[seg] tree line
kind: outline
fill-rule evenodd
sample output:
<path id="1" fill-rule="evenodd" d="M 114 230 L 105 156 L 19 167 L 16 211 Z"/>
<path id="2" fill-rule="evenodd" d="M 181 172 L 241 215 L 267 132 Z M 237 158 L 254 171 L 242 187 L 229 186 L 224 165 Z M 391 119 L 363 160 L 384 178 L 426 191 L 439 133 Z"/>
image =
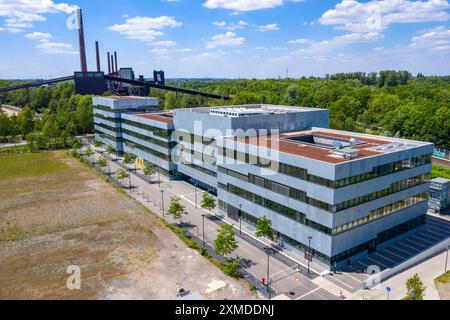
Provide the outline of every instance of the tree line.
<path id="1" fill-rule="evenodd" d="M 4 140 L 17 140 L 17 138 L 26 139 L 32 149 L 52 148 L 62 148 L 70 146 L 74 140 L 73 137 L 80 134 L 93 133 L 93 119 L 92 96 L 75 94 L 73 82 L 59 83 L 56 87 L 44 87 L 28 91 L 24 90 L 13 91 L 0 96 L 0 102 L 3 104 L 8 104 L 23 108 L 17 116 L 8 117 L 2 112 L 0 112 L 0 136 Z"/>

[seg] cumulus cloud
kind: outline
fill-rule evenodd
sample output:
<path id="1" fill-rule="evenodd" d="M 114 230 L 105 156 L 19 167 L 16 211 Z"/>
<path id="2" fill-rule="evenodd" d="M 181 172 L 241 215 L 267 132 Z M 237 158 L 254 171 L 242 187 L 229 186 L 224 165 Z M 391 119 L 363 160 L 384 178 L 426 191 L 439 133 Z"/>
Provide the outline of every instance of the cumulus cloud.
<path id="1" fill-rule="evenodd" d="M 412 38 L 410 46 L 412 48 L 423 48 L 428 49 L 433 51 L 437 51 L 450 50 L 450 28 L 446 28 L 445 26 L 442 26 L 431 29 L 425 30 L 419 35 Z"/>
<path id="2" fill-rule="evenodd" d="M 237 37 L 235 33 L 233 32 L 226 32 L 228 33 L 216 35 L 211 38 L 211 40 L 206 43 L 205 47 L 209 49 L 215 48 L 221 46 L 236 46 L 241 45 L 245 42 L 245 38 L 241 37 Z"/>
<path id="3" fill-rule="evenodd" d="M 62 12 L 69 14 L 74 12 L 78 7 L 74 5 L 70 5 L 66 3 L 55 3 L 51 0 L 0 0 L 0 17 L 7 17 L 6 24 L 6 30 L 13 32 L 23 32 L 25 28 L 33 28 L 32 22 L 41 22 L 46 20 L 44 15 Z"/>
<path id="4" fill-rule="evenodd" d="M 125 23 L 121 24 L 117 24 L 109 27 L 108 29 L 116 32 L 129 38 L 145 42 L 152 42 L 156 37 L 164 34 L 161 30 L 165 28 L 174 28 L 182 26 L 182 23 L 178 22 L 174 17 L 163 16 L 154 18 L 148 17 L 138 17 L 140 16 L 126 19 Z"/>
<path id="5" fill-rule="evenodd" d="M 277 24 L 275 22 L 274 24 L 270 24 L 259 26 L 257 29 L 257 31 L 261 32 L 274 31 L 279 30 L 279 28 Z"/>
<path id="6" fill-rule="evenodd" d="M 301 38 L 297 39 L 288 41 L 288 44 L 297 44 L 301 45 L 310 44 L 312 41 L 308 39 Z"/>
<path id="7" fill-rule="evenodd" d="M 47 41 L 52 38 L 52 35 L 48 33 L 36 32 L 32 32 L 34 33 L 29 33 L 25 35 L 25 38 L 33 40 L 43 41 Z"/>
<path id="8" fill-rule="evenodd" d="M 389 25 L 396 23 L 410 23 L 440 21 L 445 21 L 450 19 L 450 14 L 444 10 L 449 10 L 450 6 L 447 0 L 410 1 L 408 0 L 383 0 L 379 1 L 373 0 L 364 3 L 354 0 L 344 0 L 336 5 L 334 9 L 329 10 L 322 15 L 318 22 L 324 25 L 332 25 L 338 28 L 355 32 L 360 32 L 379 31 L 387 29 Z"/>
<path id="9" fill-rule="evenodd" d="M 78 51 L 75 50 L 71 44 L 62 43 L 48 42 L 42 42 L 35 47 L 40 50 L 44 53 L 50 54 L 71 55 L 79 55 Z"/>
<path id="10" fill-rule="evenodd" d="M 213 22 L 213 25 L 217 27 L 217 28 L 231 30 L 231 31 L 239 29 L 243 29 L 249 24 L 241 19 L 239 22 L 235 23 L 228 23 L 224 21 L 219 21 Z"/>
<path id="11" fill-rule="evenodd" d="M 287 2 L 301 2 L 304 0 L 208 0 L 202 4 L 203 6 L 209 9 L 217 9 L 221 8 L 223 9 L 232 10 L 236 12 L 249 11 L 253 11 L 257 10 L 273 8 L 281 6 Z"/>

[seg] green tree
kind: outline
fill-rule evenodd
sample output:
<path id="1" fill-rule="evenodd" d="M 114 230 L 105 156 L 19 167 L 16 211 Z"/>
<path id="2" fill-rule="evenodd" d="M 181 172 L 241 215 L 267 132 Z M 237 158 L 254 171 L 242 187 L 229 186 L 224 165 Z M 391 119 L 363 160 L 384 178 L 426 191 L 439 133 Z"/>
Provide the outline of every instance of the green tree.
<path id="1" fill-rule="evenodd" d="M 214 242 L 214 249 L 217 254 L 220 254 L 226 257 L 235 251 L 238 247 L 238 243 L 236 239 L 234 234 L 232 225 L 224 224 L 218 229 L 217 237 Z"/>
<path id="2" fill-rule="evenodd" d="M 176 196 L 175 196 L 171 198 L 169 207 L 168 212 L 168 214 L 172 216 L 175 220 L 180 220 L 180 223 L 182 223 L 182 215 L 187 213 L 183 204 L 181 204 L 181 198 Z"/>
<path id="3" fill-rule="evenodd" d="M 127 165 L 128 166 L 132 164 L 135 160 L 135 156 L 130 153 L 125 153 L 123 157 L 123 163 Z"/>
<path id="4" fill-rule="evenodd" d="M 34 130 L 34 113 L 29 107 L 25 107 L 19 114 L 17 118 L 17 120 L 20 132 L 24 138 L 26 135 L 30 133 Z"/>
<path id="5" fill-rule="evenodd" d="M 131 176 L 128 172 L 121 168 L 119 168 L 116 172 L 116 176 L 117 180 L 122 181 L 128 178 L 129 180 L 129 188 L 131 191 Z"/>
<path id="6" fill-rule="evenodd" d="M 208 211 L 214 210 L 216 207 L 216 201 L 214 197 L 207 192 L 203 192 L 202 197 L 201 204 L 201 208 Z"/>
<path id="7" fill-rule="evenodd" d="M 146 162 L 144 167 L 143 172 L 144 176 L 149 177 L 150 177 L 156 174 L 156 170 L 151 162 Z"/>
<path id="8" fill-rule="evenodd" d="M 258 238 L 261 237 L 265 237 L 269 239 L 273 240 L 274 236 L 272 225 L 272 221 L 265 216 L 257 220 L 256 225 L 256 235 Z"/>
<path id="9" fill-rule="evenodd" d="M 426 287 L 421 280 L 418 274 L 415 274 L 406 281 L 407 297 L 411 300 L 423 300 L 425 296 Z"/>
<path id="10" fill-rule="evenodd" d="M 99 148 L 103 145 L 102 144 L 100 141 L 94 140 L 93 144 L 95 148 Z"/>

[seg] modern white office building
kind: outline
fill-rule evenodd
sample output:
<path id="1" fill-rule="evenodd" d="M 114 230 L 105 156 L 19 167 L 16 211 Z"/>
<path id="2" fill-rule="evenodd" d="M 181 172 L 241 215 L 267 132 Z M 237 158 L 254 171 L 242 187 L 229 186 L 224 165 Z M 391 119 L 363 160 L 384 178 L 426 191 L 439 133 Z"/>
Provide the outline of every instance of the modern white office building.
<path id="1" fill-rule="evenodd" d="M 252 229 L 259 218 L 266 216 L 271 219 L 278 242 L 288 249 L 302 251 L 309 248 L 314 260 L 325 265 L 342 264 L 377 250 L 396 238 L 417 230 L 423 225 L 428 205 L 429 174 L 432 168 L 431 160 L 434 144 L 392 138 L 338 131 L 329 129 L 329 110 L 267 105 L 254 105 L 176 110 L 172 113 L 152 110 L 153 105 L 139 110 L 127 109 L 114 116 L 116 132 L 102 124 L 106 101 L 95 100 L 97 135 L 102 142 L 117 144 L 119 150 L 132 153 L 163 168 L 174 178 L 185 179 L 217 195 L 220 211 L 237 223 L 242 222 L 246 228 Z"/>

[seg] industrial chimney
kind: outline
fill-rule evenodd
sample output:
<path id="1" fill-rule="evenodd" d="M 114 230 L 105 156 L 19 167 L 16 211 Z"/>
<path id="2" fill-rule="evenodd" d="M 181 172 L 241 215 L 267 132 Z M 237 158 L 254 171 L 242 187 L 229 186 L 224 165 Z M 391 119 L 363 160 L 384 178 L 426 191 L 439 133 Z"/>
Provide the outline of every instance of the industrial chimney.
<path id="1" fill-rule="evenodd" d="M 87 71 L 87 67 L 86 52 L 85 47 L 84 32 L 82 15 L 82 11 L 81 9 L 77 9 L 78 24 L 79 38 L 80 61 L 81 65 L 81 71 L 84 73 L 88 72 Z"/>
<path id="2" fill-rule="evenodd" d="M 101 72 L 100 60 L 99 45 L 98 41 L 95 42 L 96 50 L 96 56 L 97 68 L 97 72 Z"/>
<path id="3" fill-rule="evenodd" d="M 114 53 L 115 63 L 115 71 L 118 72 L 119 71 L 118 68 L 117 54 L 116 50 Z"/>
<path id="4" fill-rule="evenodd" d="M 114 57 L 112 53 L 111 56 L 111 70 L 112 72 L 110 73 L 114 73 L 115 72 L 114 67 Z"/>
<path id="5" fill-rule="evenodd" d="M 108 69 L 108 74 L 111 74 L 111 63 L 110 54 L 108 51 L 107 55 Z"/>

